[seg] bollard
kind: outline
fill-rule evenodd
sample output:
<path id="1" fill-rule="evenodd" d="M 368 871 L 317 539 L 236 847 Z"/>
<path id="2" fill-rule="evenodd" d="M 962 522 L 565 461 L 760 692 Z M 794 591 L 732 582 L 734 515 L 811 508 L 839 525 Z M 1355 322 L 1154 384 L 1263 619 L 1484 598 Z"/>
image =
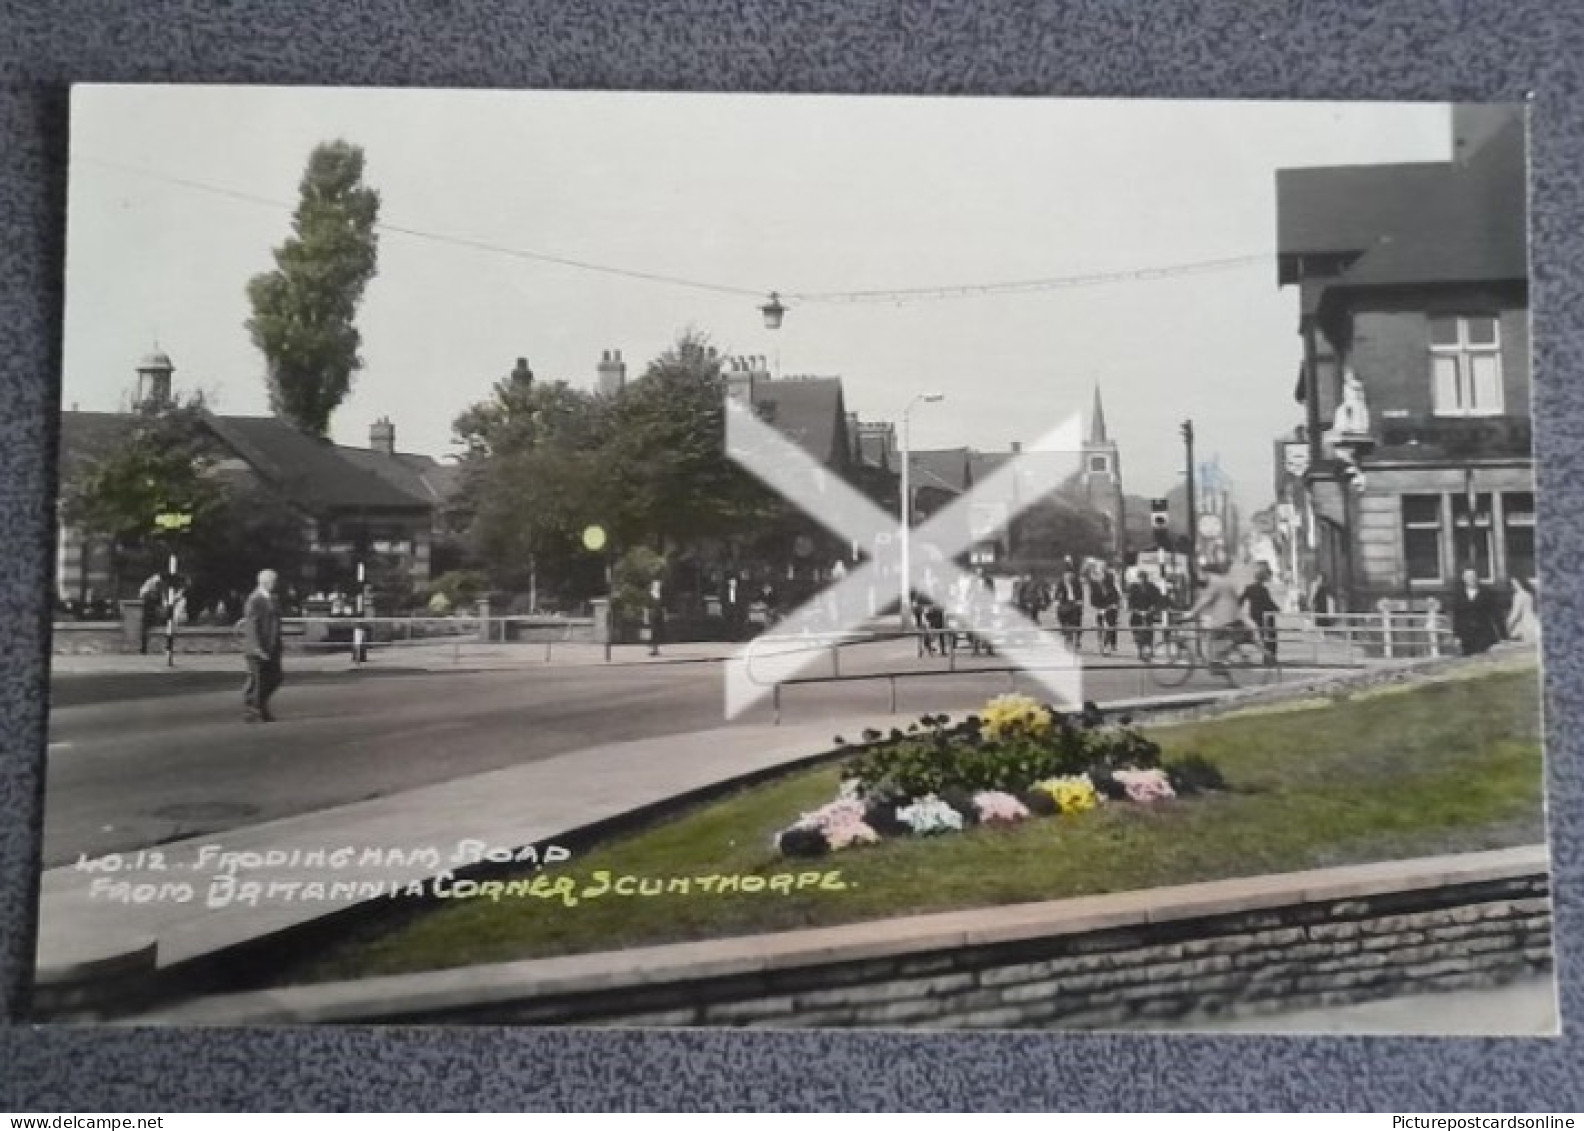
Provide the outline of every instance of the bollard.
<path id="1" fill-rule="evenodd" d="M 840 678 L 841 672 L 840 673 L 839 652 L 840 644 L 838 642 L 832 645 L 831 649 L 832 671 L 833 677 Z"/>
<path id="2" fill-rule="evenodd" d="M 781 725 L 781 686 L 779 682 L 773 685 L 773 692 L 772 696 L 773 708 L 773 725 Z"/>
<path id="3" fill-rule="evenodd" d="M 551 662 L 552 641 L 548 639 L 545 642 L 544 662 L 547 664 Z"/>
<path id="4" fill-rule="evenodd" d="M 1392 612 L 1388 599 L 1382 598 L 1377 606 L 1381 616 L 1383 658 L 1389 659 L 1393 658 Z"/>
<path id="5" fill-rule="evenodd" d="M 897 699 L 896 676 L 888 677 L 890 699 L 889 702 L 889 713 L 895 716 L 897 709 Z"/>

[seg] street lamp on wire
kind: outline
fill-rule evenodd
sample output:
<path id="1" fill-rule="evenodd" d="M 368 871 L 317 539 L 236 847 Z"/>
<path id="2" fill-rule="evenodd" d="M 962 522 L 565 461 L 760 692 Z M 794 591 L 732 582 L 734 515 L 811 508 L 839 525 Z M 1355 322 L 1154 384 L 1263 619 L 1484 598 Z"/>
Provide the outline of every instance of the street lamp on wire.
<path id="1" fill-rule="evenodd" d="M 899 610 L 903 631 L 908 631 L 911 602 L 911 558 L 910 413 L 918 403 L 937 403 L 945 399 L 940 393 L 922 393 L 915 396 L 904 409 L 901 415 L 901 436 L 900 453 L 901 457 L 900 508 L 900 574 L 899 583 L 900 605 Z"/>

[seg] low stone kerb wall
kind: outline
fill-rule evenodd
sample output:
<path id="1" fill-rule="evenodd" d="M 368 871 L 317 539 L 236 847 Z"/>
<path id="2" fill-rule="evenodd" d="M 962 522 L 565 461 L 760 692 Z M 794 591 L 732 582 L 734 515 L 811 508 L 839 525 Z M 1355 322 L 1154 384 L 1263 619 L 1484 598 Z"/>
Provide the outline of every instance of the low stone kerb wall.
<path id="1" fill-rule="evenodd" d="M 1324 870 L 793 932 L 230 995 L 194 1001 L 141 1019 L 200 1024 L 387 1021 L 436 1023 L 798 1027 L 1107 1028 L 1146 1025 L 1154 1019 L 1233 1015 L 1348 1003 L 1421 990 L 1482 987 L 1552 967 L 1551 910 L 1546 849 L 1536 847 Z"/>

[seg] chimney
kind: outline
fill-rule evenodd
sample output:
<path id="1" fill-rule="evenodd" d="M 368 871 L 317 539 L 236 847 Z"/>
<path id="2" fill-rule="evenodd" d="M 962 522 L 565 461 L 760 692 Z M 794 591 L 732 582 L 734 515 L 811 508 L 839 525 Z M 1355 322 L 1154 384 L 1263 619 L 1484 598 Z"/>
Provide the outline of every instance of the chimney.
<path id="1" fill-rule="evenodd" d="M 510 375 L 510 379 L 515 383 L 522 383 L 531 385 L 534 377 L 526 358 L 516 358 L 516 363 Z"/>
<path id="2" fill-rule="evenodd" d="M 727 395 L 747 406 L 753 407 L 756 373 L 748 358 L 732 358 L 726 375 Z"/>
<path id="3" fill-rule="evenodd" d="M 613 397 L 621 392 L 625 384 L 626 367 L 619 350 L 605 350 L 597 368 L 597 386 L 600 396 Z"/>
<path id="4" fill-rule="evenodd" d="M 1020 441 L 1012 441 L 1010 444 L 1010 452 L 1015 455 L 1021 453 L 1022 446 Z"/>
<path id="5" fill-rule="evenodd" d="M 395 435 L 394 426 L 388 417 L 382 417 L 371 425 L 370 432 L 370 449 L 390 456 L 395 453 Z"/>

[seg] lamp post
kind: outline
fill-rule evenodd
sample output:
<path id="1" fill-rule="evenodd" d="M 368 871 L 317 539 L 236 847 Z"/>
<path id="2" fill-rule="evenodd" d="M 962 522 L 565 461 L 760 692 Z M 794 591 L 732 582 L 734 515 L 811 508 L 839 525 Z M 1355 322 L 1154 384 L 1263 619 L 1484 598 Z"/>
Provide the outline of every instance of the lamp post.
<path id="1" fill-rule="evenodd" d="M 1189 541 L 1188 574 L 1190 602 L 1197 600 L 1196 591 L 1198 576 L 1198 522 L 1194 454 L 1194 429 L 1192 420 L 1186 420 L 1179 426 L 1184 441 L 1187 478 L 1186 502 L 1188 514 L 1188 535 Z"/>
<path id="2" fill-rule="evenodd" d="M 900 451 L 901 460 L 900 503 L 900 569 L 899 588 L 900 600 L 899 615 L 904 633 L 908 630 L 911 591 L 911 523 L 910 452 L 910 413 L 918 403 L 938 403 L 944 399 L 940 393 L 923 393 L 915 396 L 903 410 Z"/>

